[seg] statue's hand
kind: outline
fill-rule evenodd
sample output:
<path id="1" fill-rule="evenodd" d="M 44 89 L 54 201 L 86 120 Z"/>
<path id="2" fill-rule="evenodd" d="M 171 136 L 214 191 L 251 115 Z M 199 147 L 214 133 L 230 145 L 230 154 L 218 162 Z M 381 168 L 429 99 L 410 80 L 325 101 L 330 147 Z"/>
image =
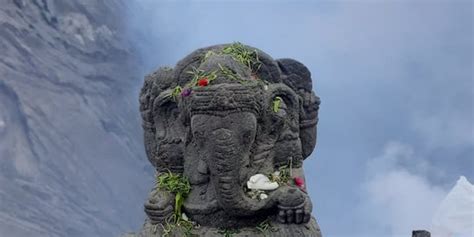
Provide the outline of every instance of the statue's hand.
<path id="1" fill-rule="evenodd" d="M 307 223 L 311 217 L 312 205 L 311 201 L 304 192 L 297 188 L 291 187 L 285 187 L 281 194 L 278 198 L 278 206 L 279 212 L 277 218 L 279 222 L 284 223 L 290 224 L 294 223 L 296 224 Z"/>
<path id="2" fill-rule="evenodd" d="M 150 194 L 148 199 L 144 205 L 144 209 L 152 224 L 162 223 L 173 214 L 174 206 L 174 194 L 167 191 L 161 191 L 163 190 L 154 189 Z"/>

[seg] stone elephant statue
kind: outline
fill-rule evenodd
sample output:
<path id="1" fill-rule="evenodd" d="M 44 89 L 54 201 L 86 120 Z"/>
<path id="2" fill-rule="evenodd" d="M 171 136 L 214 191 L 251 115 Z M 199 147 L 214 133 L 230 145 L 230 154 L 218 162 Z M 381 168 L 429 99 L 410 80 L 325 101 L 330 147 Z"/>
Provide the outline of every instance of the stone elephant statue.
<path id="1" fill-rule="evenodd" d="M 145 149 L 149 160 L 156 169 L 158 176 L 168 172 L 181 175 L 189 180 L 191 188 L 182 206 L 186 216 L 201 227 L 197 235 L 214 236 L 203 232 L 219 229 L 243 229 L 250 233 L 257 223 L 268 220 L 282 229 L 273 236 L 285 236 L 289 233 L 300 233 L 304 236 L 321 236 L 315 218 L 311 218 L 312 204 L 304 185 L 303 161 L 312 153 L 315 146 L 320 100 L 312 90 L 312 80 L 309 70 L 301 63 L 292 59 L 274 59 L 258 49 L 238 43 L 213 46 L 196 50 L 177 63 L 174 68 L 164 67 L 146 77 L 140 96 L 140 110 L 143 122 Z M 175 195 L 171 192 L 154 187 L 145 205 L 148 227 L 166 222 L 176 208 Z M 266 190 L 248 189 L 253 177 L 263 177 L 264 183 L 273 185 L 277 183 L 279 187 Z"/>

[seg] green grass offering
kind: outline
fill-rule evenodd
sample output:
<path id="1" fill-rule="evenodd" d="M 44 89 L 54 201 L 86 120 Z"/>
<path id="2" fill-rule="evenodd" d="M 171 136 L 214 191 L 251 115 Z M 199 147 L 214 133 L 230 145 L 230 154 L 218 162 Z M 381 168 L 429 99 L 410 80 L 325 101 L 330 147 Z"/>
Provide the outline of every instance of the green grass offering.
<path id="1" fill-rule="evenodd" d="M 202 63 L 204 62 L 214 55 L 227 55 L 231 56 L 234 60 L 244 65 L 249 68 L 252 72 L 252 79 L 259 79 L 256 73 L 260 68 L 262 64 L 259 59 L 257 50 L 255 49 L 253 50 L 239 42 L 234 43 L 226 46 L 221 50 L 217 51 L 208 50 L 202 59 Z M 186 84 L 185 88 L 190 88 L 197 85 L 199 79 L 206 78 L 210 82 L 218 77 L 216 73 L 219 72 L 223 75 L 231 79 L 243 84 L 248 81 L 242 79 L 233 71 L 226 66 L 221 66 L 223 65 L 219 64 L 218 65 L 220 69 L 211 72 L 207 72 L 194 68 L 190 71 L 186 72 L 193 75 L 193 77 L 190 82 Z M 255 81 L 261 81 L 260 79 Z"/>
<path id="2" fill-rule="evenodd" d="M 199 80 L 205 78 L 210 82 L 217 78 L 217 71 L 207 72 L 203 70 L 195 69 L 197 68 L 193 67 L 192 70 L 187 72 L 187 73 L 192 75 L 193 76 L 190 82 L 185 85 L 185 88 L 191 88 L 197 86 Z"/>
<path id="3" fill-rule="evenodd" d="M 219 64 L 218 65 L 220 69 L 220 72 L 226 77 L 231 79 L 235 81 L 237 81 L 242 84 L 246 84 L 248 81 L 242 79 L 233 71 L 226 66 L 221 66 L 223 65 Z"/>
<path id="4" fill-rule="evenodd" d="M 169 236 L 174 230 L 178 229 L 182 230 L 182 232 L 186 237 L 191 236 L 193 228 L 194 228 L 195 224 L 194 222 L 182 219 L 181 217 L 177 217 L 174 213 L 171 219 L 173 220 L 167 220 L 165 225 L 162 225 L 163 232 L 161 236 L 165 237 Z"/>
<path id="5" fill-rule="evenodd" d="M 179 219 L 181 216 L 181 209 L 185 199 L 191 190 L 191 186 L 188 179 L 186 177 L 179 174 L 174 174 L 170 172 L 159 175 L 157 178 L 157 188 L 168 191 L 175 194 L 175 214 Z"/>
<path id="6" fill-rule="evenodd" d="M 171 95 L 174 99 L 175 98 L 180 95 L 181 91 L 182 93 L 182 88 L 180 86 L 176 86 L 173 90 Z"/>
<path id="7" fill-rule="evenodd" d="M 168 172 L 157 176 L 156 183 L 157 188 L 161 190 L 165 190 L 175 194 L 175 205 L 174 214 L 167 220 L 165 225 L 162 225 L 163 229 L 163 236 L 169 236 L 172 231 L 177 228 L 182 229 L 185 236 L 190 236 L 191 232 L 194 227 L 194 223 L 190 221 L 182 219 L 182 206 L 186 197 L 188 196 L 191 190 L 191 186 L 188 179 L 182 175 Z"/>
<path id="8" fill-rule="evenodd" d="M 214 55 L 219 55 L 217 53 L 211 50 L 207 52 L 204 56 L 203 62 L 204 61 L 205 61 L 210 57 Z"/>
<path id="9" fill-rule="evenodd" d="M 277 113 L 279 111 L 282 100 L 282 98 L 278 96 L 273 100 L 273 112 Z"/>
<path id="10" fill-rule="evenodd" d="M 260 231 L 264 236 L 267 236 L 270 232 L 274 232 L 278 231 L 278 228 L 275 227 L 271 224 L 269 219 L 267 219 L 259 223 L 256 227 L 256 229 Z"/>
<path id="11" fill-rule="evenodd" d="M 226 229 L 222 228 L 224 229 L 219 229 L 218 234 L 222 234 L 225 237 L 231 237 L 235 234 L 236 234 L 240 232 L 238 229 Z"/>
<path id="12" fill-rule="evenodd" d="M 261 63 L 259 59 L 257 50 L 252 50 L 245 46 L 241 43 L 240 42 L 236 42 L 232 44 L 227 46 L 222 49 L 222 53 L 225 54 L 232 56 L 235 60 L 245 65 L 250 68 L 252 72 L 255 72 L 259 70 L 261 66 Z"/>
<path id="13" fill-rule="evenodd" d="M 272 173 L 268 175 L 271 182 L 276 182 L 280 185 L 288 185 L 288 182 L 291 180 L 290 165 L 289 163 L 288 165 L 284 165 L 279 167 L 278 170 L 278 175 L 277 175 L 274 173 Z"/>

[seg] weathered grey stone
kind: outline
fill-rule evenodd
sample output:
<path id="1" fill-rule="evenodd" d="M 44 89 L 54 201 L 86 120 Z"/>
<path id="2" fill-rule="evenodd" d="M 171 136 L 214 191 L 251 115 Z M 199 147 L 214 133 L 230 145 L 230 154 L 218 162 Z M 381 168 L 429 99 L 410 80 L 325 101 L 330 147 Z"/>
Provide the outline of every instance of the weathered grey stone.
<path id="1" fill-rule="evenodd" d="M 429 232 L 425 230 L 416 230 L 412 231 L 412 237 L 429 237 L 431 236 L 430 232 Z"/>
<path id="2" fill-rule="evenodd" d="M 222 229 L 206 226 L 200 226 L 194 229 L 192 233 L 188 236 L 213 237 L 219 237 L 226 236 L 225 233 L 230 233 L 230 236 L 235 237 L 267 236 L 276 237 L 320 237 L 321 233 L 319 226 L 315 219 L 313 217 L 308 223 L 300 224 L 283 224 L 274 220 L 270 222 L 272 226 L 271 229 L 265 230 L 260 230 L 252 226 L 239 228 L 240 229 Z M 153 225 L 147 220 L 140 233 L 134 235 L 132 234 L 128 234 L 121 237 L 160 237 L 164 236 L 163 229 L 158 225 Z M 177 228 L 176 231 L 166 236 L 172 237 L 181 237 L 186 236 L 185 232 Z"/>
<path id="3" fill-rule="evenodd" d="M 192 187 L 183 204 L 183 211 L 196 225 L 187 235 L 221 236 L 227 232 L 236 232 L 232 236 L 252 236 L 263 234 L 270 236 L 321 236 L 318 224 L 311 216 L 312 204 L 304 186 L 303 162 L 312 152 L 316 143 L 316 127 L 318 120 L 319 99 L 313 92 L 310 72 L 304 65 L 292 59 L 275 60 L 260 50 L 236 43 L 228 45 L 218 45 L 196 50 L 178 63 L 175 68 L 162 68 L 146 77 L 140 96 L 146 151 L 149 159 L 156 169 L 158 177 L 167 171 L 187 177 Z M 139 236 L 184 236 L 183 229 L 170 227 L 169 222 L 175 208 L 175 194 L 161 188 L 154 188 L 144 208 L 148 218 Z M 261 190 L 253 197 L 245 184 L 254 174 L 266 174 L 281 183 L 276 190 Z M 238 56 L 245 56 L 251 54 L 250 61 L 241 60 Z M 244 51 L 235 53 L 227 51 L 233 47 Z"/>

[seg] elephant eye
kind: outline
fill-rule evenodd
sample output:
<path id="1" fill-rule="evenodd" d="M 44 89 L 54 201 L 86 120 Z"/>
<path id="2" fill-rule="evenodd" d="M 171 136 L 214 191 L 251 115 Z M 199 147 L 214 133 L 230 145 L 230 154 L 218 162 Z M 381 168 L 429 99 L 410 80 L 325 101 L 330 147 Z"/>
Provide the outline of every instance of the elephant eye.
<path id="1" fill-rule="evenodd" d="M 249 140 L 251 137 L 251 131 L 246 131 L 245 133 L 244 131 L 243 137 L 244 141 Z"/>
<path id="2" fill-rule="evenodd" d="M 203 138 L 204 136 L 204 131 L 195 131 L 194 134 L 195 137 L 198 138 Z"/>
<path id="3" fill-rule="evenodd" d="M 248 130 L 243 133 L 242 138 L 243 143 L 247 145 L 248 144 L 252 144 L 255 139 L 255 132 L 256 131 Z"/>

